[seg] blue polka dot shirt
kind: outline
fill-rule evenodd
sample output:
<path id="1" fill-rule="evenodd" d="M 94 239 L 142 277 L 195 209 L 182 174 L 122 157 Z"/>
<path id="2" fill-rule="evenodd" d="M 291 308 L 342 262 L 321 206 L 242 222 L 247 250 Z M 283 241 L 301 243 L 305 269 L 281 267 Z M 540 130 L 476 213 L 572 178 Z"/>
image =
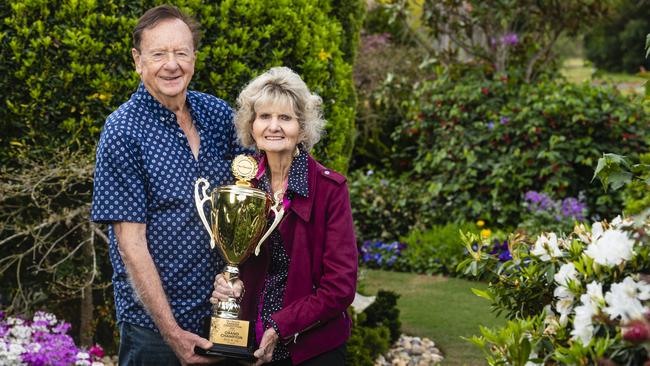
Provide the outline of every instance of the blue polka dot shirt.
<path id="1" fill-rule="evenodd" d="M 96 154 L 96 166 L 91 217 L 92 221 L 100 223 L 129 222 L 146 224 L 146 235 L 149 251 L 153 259 L 175 318 L 181 327 L 198 334 L 204 317 L 210 315 L 209 297 L 213 288 L 214 277 L 225 265 L 216 250 L 210 250 L 209 237 L 200 220 L 194 201 L 194 184 L 198 177 L 209 179 L 211 189 L 224 184 L 231 184 L 233 180 L 230 170 L 232 157 L 243 151 L 236 143 L 231 108 L 223 101 L 213 96 L 193 91 L 187 92 L 187 101 L 194 124 L 200 136 L 200 146 L 198 160 L 194 158 L 187 139 L 177 122 L 175 115 L 151 96 L 141 83 L 131 98 L 108 117 L 102 132 Z M 156 326 L 139 301 L 128 279 L 126 269 L 118 250 L 114 230 L 109 224 L 110 258 L 114 268 L 113 281 L 117 320 L 157 330 Z"/>

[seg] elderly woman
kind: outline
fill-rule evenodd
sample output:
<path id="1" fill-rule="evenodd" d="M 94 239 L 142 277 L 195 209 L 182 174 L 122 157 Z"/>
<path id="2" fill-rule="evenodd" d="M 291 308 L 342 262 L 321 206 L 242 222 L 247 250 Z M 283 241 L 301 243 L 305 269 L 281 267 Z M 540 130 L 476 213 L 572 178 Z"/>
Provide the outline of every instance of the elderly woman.
<path id="1" fill-rule="evenodd" d="M 280 224 L 264 243 L 259 257 L 251 256 L 241 267 L 241 275 L 246 291 L 242 291 L 242 282 L 230 287 L 221 274 L 217 276 L 211 301 L 215 303 L 229 296 L 238 297 L 243 293 L 241 304 L 241 318 L 254 320 L 258 348 L 254 353 L 258 365 L 269 362 L 273 365 L 343 365 L 345 360 L 345 343 L 350 334 L 351 322 L 346 311 L 354 298 L 357 275 L 357 252 L 346 178 L 320 164 L 308 153 L 320 137 L 325 122 L 322 118 L 321 98 L 311 93 L 299 75 L 285 67 L 275 67 L 253 80 L 240 94 L 235 121 L 238 136 L 243 146 L 257 149 L 260 168 L 255 182 L 258 188 L 274 196 L 279 192 L 286 213 Z"/>

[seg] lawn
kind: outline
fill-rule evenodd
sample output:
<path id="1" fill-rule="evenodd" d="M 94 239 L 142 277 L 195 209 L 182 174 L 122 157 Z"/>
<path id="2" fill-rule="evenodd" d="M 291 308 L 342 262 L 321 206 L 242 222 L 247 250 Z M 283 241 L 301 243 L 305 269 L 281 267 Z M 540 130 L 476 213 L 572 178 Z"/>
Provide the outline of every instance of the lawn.
<path id="1" fill-rule="evenodd" d="M 494 327 L 504 323 L 504 319 L 497 319 L 490 311 L 488 302 L 472 293 L 471 288 L 486 289 L 486 284 L 454 278 L 421 275 L 364 269 L 361 278 L 361 291 L 367 295 L 374 295 L 379 289 L 390 290 L 402 295 L 398 301 L 403 332 L 412 335 L 427 337 L 433 340 L 445 355 L 444 365 L 486 365 L 481 351 L 472 344 L 460 338 L 480 334 L 479 325 Z"/>
<path id="2" fill-rule="evenodd" d="M 587 81 L 597 84 L 603 83 L 614 84 L 624 93 L 644 93 L 643 86 L 645 82 L 644 78 L 637 75 L 621 73 L 614 73 L 598 71 L 581 58 L 569 58 L 564 62 L 560 72 L 566 79 L 574 83 L 581 83 Z"/>

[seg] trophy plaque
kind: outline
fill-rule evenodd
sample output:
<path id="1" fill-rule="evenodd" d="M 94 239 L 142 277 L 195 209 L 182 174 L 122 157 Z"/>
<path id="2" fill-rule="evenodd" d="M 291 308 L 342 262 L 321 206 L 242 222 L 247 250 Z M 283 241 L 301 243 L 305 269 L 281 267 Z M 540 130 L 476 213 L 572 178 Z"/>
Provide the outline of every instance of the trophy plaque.
<path id="1" fill-rule="evenodd" d="M 257 161 L 250 156 L 240 155 L 233 160 L 232 171 L 237 180 L 236 184 L 218 187 L 208 194 L 209 182 L 201 177 L 195 183 L 195 202 L 202 222 L 209 234 L 211 248 L 217 247 L 226 262 L 226 266 L 223 274 L 226 280 L 232 285 L 239 276 L 238 265 L 245 261 L 254 249 L 257 256 L 261 244 L 276 227 L 285 212 L 277 196 L 271 206 L 271 197 L 263 191 L 252 187 L 249 181 L 254 178 L 258 170 Z M 250 321 L 239 319 L 240 306 L 238 299 L 228 297 L 227 301 L 221 301 L 213 307 L 213 314 L 205 319 L 203 331 L 206 338 L 214 343 L 210 349 L 195 348 L 197 354 L 249 360 L 254 360 L 254 331 Z M 267 216 L 270 210 L 275 213 L 275 219 L 264 235 L 262 235 L 267 223 Z M 210 200 L 209 222 L 205 215 L 204 204 Z"/>

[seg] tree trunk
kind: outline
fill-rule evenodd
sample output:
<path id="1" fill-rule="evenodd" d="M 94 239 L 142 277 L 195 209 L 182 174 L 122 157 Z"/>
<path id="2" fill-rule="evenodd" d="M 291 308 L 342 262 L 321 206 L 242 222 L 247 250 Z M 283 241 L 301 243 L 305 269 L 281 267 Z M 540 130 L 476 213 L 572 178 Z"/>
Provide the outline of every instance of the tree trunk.
<path id="1" fill-rule="evenodd" d="M 80 344 L 85 347 L 90 347 L 93 343 L 93 336 L 94 332 L 93 325 L 93 315 L 94 307 L 92 287 L 94 280 L 95 271 L 96 267 L 96 263 L 91 263 L 91 267 L 92 269 L 86 285 L 82 290 L 80 306 Z M 95 261 L 94 244 L 95 234 L 91 226 L 90 229 L 87 231 L 91 238 L 87 244 L 83 246 L 82 250 L 84 257 L 89 258 L 94 262 Z"/>

